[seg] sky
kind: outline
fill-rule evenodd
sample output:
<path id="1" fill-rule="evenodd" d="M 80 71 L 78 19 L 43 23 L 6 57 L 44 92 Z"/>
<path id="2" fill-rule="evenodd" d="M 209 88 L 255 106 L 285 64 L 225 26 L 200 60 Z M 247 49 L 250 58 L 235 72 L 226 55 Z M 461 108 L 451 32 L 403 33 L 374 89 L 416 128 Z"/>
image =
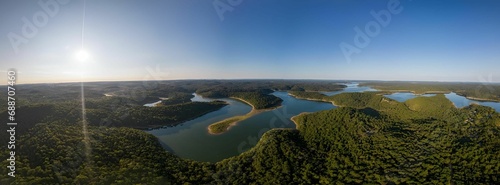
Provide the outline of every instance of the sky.
<path id="1" fill-rule="evenodd" d="M 4 73 L 11 68 L 18 70 L 18 83 L 52 83 L 63 82 L 191 79 L 302 79 L 436 81 L 500 82 L 500 1 L 494 0 L 340 0 L 173 0 L 85 0 L 20 0 L 18 1 L 0 1 L 0 72 Z M 87 53 L 85 60 L 76 56 L 81 49 Z"/>

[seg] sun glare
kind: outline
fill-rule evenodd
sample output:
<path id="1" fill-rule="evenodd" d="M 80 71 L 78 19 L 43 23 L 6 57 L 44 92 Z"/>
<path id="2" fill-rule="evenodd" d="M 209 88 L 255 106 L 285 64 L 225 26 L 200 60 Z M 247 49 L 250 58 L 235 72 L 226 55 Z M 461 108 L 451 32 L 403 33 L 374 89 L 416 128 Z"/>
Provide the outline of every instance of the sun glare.
<path id="1" fill-rule="evenodd" d="M 76 54 L 76 59 L 81 62 L 86 62 L 89 58 L 89 54 L 86 50 L 83 49 L 79 50 Z"/>

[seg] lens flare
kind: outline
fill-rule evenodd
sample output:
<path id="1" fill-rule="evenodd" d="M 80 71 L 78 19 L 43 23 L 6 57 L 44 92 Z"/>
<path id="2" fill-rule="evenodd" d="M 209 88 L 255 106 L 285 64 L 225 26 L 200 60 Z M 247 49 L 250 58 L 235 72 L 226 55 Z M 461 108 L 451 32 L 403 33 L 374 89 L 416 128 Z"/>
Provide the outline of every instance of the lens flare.
<path id="1" fill-rule="evenodd" d="M 88 52 L 83 49 L 79 50 L 76 54 L 76 59 L 81 62 L 84 62 L 88 60 L 90 56 Z"/>

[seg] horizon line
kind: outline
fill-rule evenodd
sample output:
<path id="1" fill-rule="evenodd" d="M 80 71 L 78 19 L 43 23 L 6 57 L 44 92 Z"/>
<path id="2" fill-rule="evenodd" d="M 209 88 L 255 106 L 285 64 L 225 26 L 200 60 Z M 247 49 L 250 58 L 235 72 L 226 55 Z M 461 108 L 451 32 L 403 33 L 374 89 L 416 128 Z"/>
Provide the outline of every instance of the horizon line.
<path id="1" fill-rule="evenodd" d="M 98 83 L 121 82 L 151 82 L 158 81 L 156 82 L 169 81 L 186 81 L 193 80 L 193 81 L 197 80 L 201 81 L 202 80 L 218 80 L 222 81 L 241 80 L 296 80 L 319 81 L 340 81 L 357 82 L 355 81 L 364 82 L 421 82 L 425 82 L 448 83 L 471 83 L 494 84 L 500 84 L 500 82 L 492 82 L 470 81 L 454 81 L 432 80 L 383 80 L 349 79 L 336 79 L 302 78 L 244 78 L 215 78 L 199 79 L 195 78 L 191 79 L 187 78 L 183 78 L 181 79 L 176 79 L 154 80 L 113 80 L 91 81 L 80 81 L 58 82 L 45 82 L 23 83 L 16 83 L 16 85 L 32 85 L 55 84 L 63 84 L 86 83 Z M 0 86 L 7 86 L 7 84 L 0 84 Z"/>

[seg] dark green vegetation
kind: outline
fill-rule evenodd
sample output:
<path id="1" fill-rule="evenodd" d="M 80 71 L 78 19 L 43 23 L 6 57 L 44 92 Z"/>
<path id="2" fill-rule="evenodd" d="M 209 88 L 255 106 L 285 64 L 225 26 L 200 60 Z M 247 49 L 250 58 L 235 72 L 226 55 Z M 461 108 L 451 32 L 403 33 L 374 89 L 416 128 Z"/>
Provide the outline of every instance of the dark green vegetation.
<path id="1" fill-rule="evenodd" d="M 252 104 L 253 108 L 258 109 L 274 108 L 280 105 L 282 101 L 281 99 L 275 96 L 253 92 L 238 92 L 234 93 L 231 93 L 230 96 L 233 97 L 242 99 Z"/>
<path id="2" fill-rule="evenodd" d="M 91 154 L 87 159 L 82 131 L 78 87 L 67 86 L 51 88 L 37 87 L 23 90 L 37 90 L 36 96 L 23 94 L 19 89 L 20 107 L 18 111 L 19 128 L 30 131 L 20 133 L 18 139 L 16 179 L 19 184 L 223 184 L 500 184 L 500 115 L 490 108 L 476 105 L 457 110 L 442 94 L 432 97 L 420 97 L 401 103 L 382 96 L 377 93 L 346 93 L 329 97 L 305 90 L 295 89 L 298 96 L 316 96 L 323 101 L 334 101 L 340 108 L 295 117 L 294 121 L 301 126 L 296 130 L 276 129 L 265 133 L 256 146 L 243 154 L 215 163 L 204 163 L 181 159 L 165 151 L 155 137 L 142 131 L 128 128 L 115 128 L 109 126 L 125 126 L 134 119 L 134 110 L 142 111 L 155 110 L 145 114 L 159 120 L 168 108 L 180 107 L 192 113 L 191 103 L 182 102 L 178 104 L 151 108 L 141 106 L 149 96 L 148 104 L 170 92 L 187 93 L 224 85 L 221 81 L 180 81 L 161 84 L 154 88 L 135 91 L 131 84 L 96 84 L 87 86 L 87 116 L 89 120 Z M 242 90 L 238 92 L 257 92 L 264 94 L 268 91 L 261 87 L 271 83 L 258 81 L 245 86 L 242 81 L 230 82 L 253 90 Z M 0 176 L 0 184 L 9 184 L 13 179 Z M 2 146 L 1 155 L 7 158 L 6 147 Z M 102 93 L 113 93 L 113 97 L 103 97 Z M 7 168 L 1 168 L 0 173 L 6 174 Z M 5 132 L 0 132 L 2 140 L 6 138 Z M 214 106 L 224 106 L 219 102 L 213 102 Z M 127 88 L 135 93 L 127 94 Z M 4 159 L 1 165 L 7 166 Z M 232 88 L 237 85 L 226 85 Z"/>
<path id="3" fill-rule="evenodd" d="M 123 126 L 137 128 L 146 128 L 166 126 L 173 126 L 187 120 L 195 118 L 212 111 L 218 110 L 227 104 L 219 101 L 211 102 L 192 102 L 156 107 L 146 107 L 128 98 L 116 97 L 103 97 L 99 98 L 86 98 L 86 117 L 90 125 L 101 126 Z M 66 102 L 48 103 L 41 103 L 25 106 L 20 106 L 17 110 L 17 120 L 20 124 L 21 132 L 32 127 L 37 123 L 44 122 L 62 121 L 69 122 L 76 122 L 81 119 L 81 106 L 80 102 L 64 101 Z M 4 111 L 0 115 L 7 118 L 8 114 Z"/>
<path id="4" fill-rule="evenodd" d="M 328 96 L 325 95 L 318 92 L 314 92 L 296 91 L 289 91 L 289 94 L 294 97 L 302 99 L 306 99 L 318 101 L 327 101 Z"/>
<path id="5" fill-rule="evenodd" d="M 253 83 L 248 83 L 238 84 L 242 86 L 231 84 L 225 84 L 222 86 L 215 86 L 207 88 L 202 88 L 196 91 L 197 93 L 205 97 L 218 98 L 228 98 L 226 97 L 236 98 L 244 101 L 252 106 L 252 111 L 246 115 L 229 118 L 209 125 L 208 130 L 210 134 L 220 134 L 228 130 L 232 125 L 249 118 L 255 114 L 257 110 L 270 109 L 275 108 L 281 105 L 282 100 L 279 98 L 268 94 L 274 92 L 269 87 L 278 90 L 288 90 L 296 92 L 302 92 L 306 93 L 306 90 L 311 91 L 316 91 L 320 90 L 327 91 L 336 91 L 345 87 L 344 85 L 332 84 L 324 84 L 324 82 L 316 82 L 304 83 L 300 82 L 292 86 L 288 85 L 277 85 L 273 83 L 266 83 L 270 86 L 267 88 L 251 85 Z"/>
<path id="6" fill-rule="evenodd" d="M 274 129 L 265 133 L 255 147 L 244 153 L 238 156 L 224 160 L 215 164 L 216 170 L 213 176 L 214 183 L 221 184 L 317 184 L 319 181 L 319 172 L 324 169 L 318 167 L 322 161 L 318 159 L 319 156 L 317 152 L 309 148 L 303 138 L 297 130 Z"/>
<path id="7" fill-rule="evenodd" d="M 174 126 L 180 123 L 197 117 L 201 115 L 218 109 L 223 106 L 220 102 L 206 103 L 191 103 L 192 92 L 202 92 L 206 95 L 221 93 L 223 89 L 242 89 L 238 91 L 231 91 L 237 97 L 246 98 L 258 108 L 278 106 L 281 100 L 269 94 L 273 90 L 307 89 L 314 90 L 338 90 L 344 86 L 331 81 L 282 80 L 179 80 L 175 81 L 120 82 L 101 82 L 85 83 L 84 88 L 87 118 L 90 125 L 101 126 L 124 126 L 138 128 L 146 128 L 162 126 Z M 62 121 L 70 123 L 74 123 L 81 119 L 81 92 L 82 88 L 80 83 L 64 83 L 60 84 L 48 84 L 16 85 L 16 117 L 19 124 L 17 133 L 21 135 L 38 123 L 46 123 L 56 121 Z M 160 97 L 169 99 L 161 101 L 163 106 L 151 108 L 143 107 L 144 104 L 158 101 Z M 1 101 L 0 116 L 7 118 L 6 101 Z M 7 100 L 7 87 L 0 89 L 0 99 Z M 6 132 L 0 132 L 0 140 L 3 147 Z M 7 129 L 6 124 L 1 124 L 0 129 Z M 175 115 L 173 118 L 167 115 Z"/>
<path id="8" fill-rule="evenodd" d="M 273 92 L 273 90 L 287 91 L 291 90 L 296 91 L 337 91 L 342 89 L 346 86 L 330 81 L 290 81 L 275 80 L 271 81 L 232 81 L 228 83 L 220 84 L 215 84 L 211 86 L 200 88 L 195 92 L 205 97 L 218 98 L 234 97 L 243 99 L 252 104 L 255 109 L 265 109 L 279 106 L 282 100 L 269 94 Z"/>
<path id="9" fill-rule="evenodd" d="M 473 105 L 464 109 L 456 109 L 442 94 L 435 97 L 421 97 L 402 103 L 397 102 L 372 93 L 351 93 L 334 96 L 335 101 L 344 108 L 299 116 L 294 120 L 300 125 L 299 129 L 301 134 L 310 147 L 319 152 L 320 159 L 325 163 L 319 163 L 324 172 L 320 176 L 325 183 L 339 182 L 348 183 L 384 183 L 437 184 L 441 183 L 468 184 L 498 184 L 500 180 L 500 116 L 491 108 Z"/>
<path id="10" fill-rule="evenodd" d="M 167 106 L 153 107 L 154 108 L 141 106 L 135 107 L 131 110 L 127 118 L 124 118 L 121 122 L 121 126 L 131 127 L 135 128 L 139 128 L 160 127 L 166 125 L 173 125 L 184 122 L 184 121 L 198 117 L 205 114 L 219 109 L 226 105 L 226 103 L 222 101 L 214 101 L 212 102 L 191 102 L 172 105 Z M 148 127 L 140 127 L 145 124 Z"/>
<path id="11" fill-rule="evenodd" d="M 203 183 L 210 182 L 214 167 L 210 164 L 181 159 L 165 151 L 161 146 L 156 137 L 139 130 L 128 128 L 89 127 L 91 154 L 87 156 L 80 124 L 49 123 L 36 125 L 26 136 L 19 140 L 19 147 L 16 151 L 17 155 L 17 165 L 15 183 L 13 183 L 14 178 L 7 178 L 3 174 L 0 180 L 0 184 L 123 184 L 135 184 L 139 183 L 146 184 L 195 183 Z M 5 167 L 0 170 L 2 174 L 8 173 Z M 7 166 L 7 161 L 3 160 L 1 166 Z M 1 155 L 7 155 L 4 151 Z"/>
<path id="12" fill-rule="evenodd" d="M 440 82 L 442 83 L 434 82 L 370 82 L 360 84 L 366 86 L 370 86 L 376 89 L 392 91 L 412 91 L 418 94 L 437 92 L 447 93 L 451 92 L 455 92 L 459 95 L 464 96 L 471 99 L 482 100 L 487 100 L 500 101 L 500 84 L 468 83 L 448 83 Z"/>
<path id="13" fill-rule="evenodd" d="M 227 98 L 231 97 L 240 98 L 248 102 L 256 109 L 263 109 L 275 107 L 279 106 L 282 100 L 279 98 L 269 94 L 273 92 L 273 91 L 269 89 L 241 90 L 234 88 L 235 89 L 230 89 L 224 86 L 215 86 L 217 87 L 212 87 L 205 89 L 200 89 L 195 92 L 202 96 L 210 98 Z"/>

